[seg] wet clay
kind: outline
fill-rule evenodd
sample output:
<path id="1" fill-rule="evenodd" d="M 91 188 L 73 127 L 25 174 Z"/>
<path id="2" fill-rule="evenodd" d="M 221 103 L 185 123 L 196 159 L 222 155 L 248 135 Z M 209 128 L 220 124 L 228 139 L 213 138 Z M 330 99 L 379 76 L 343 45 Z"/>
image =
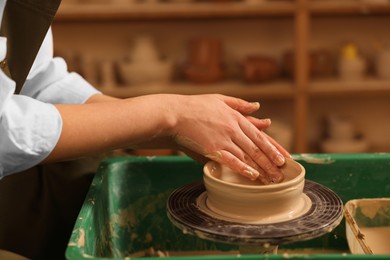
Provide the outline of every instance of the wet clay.
<path id="1" fill-rule="evenodd" d="M 248 178 L 233 171 L 229 168 L 225 166 L 219 164 L 215 162 L 209 162 L 206 170 L 210 172 L 212 176 L 222 181 L 227 183 L 243 185 L 254 186 L 264 185 L 259 179 L 251 180 Z M 286 163 L 280 168 L 283 174 L 284 178 L 281 183 L 286 183 L 291 181 L 295 178 L 297 182 L 304 177 L 305 173 L 303 167 L 296 162 L 291 159 L 286 159 Z"/>
<path id="2" fill-rule="evenodd" d="M 363 235 L 364 235 L 364 239 L 366 243 L 370 248 L 374 254 L 390 254 L 390 227 L 386 226 L 384 227 L 361 227 L 360 230 Z"/>
<path id="3" fill-rule="evenodd" d="M 233 171 L 226 167 L 215 162 L 210 162 L 205 165 L 204 170 L 204 183 L 208 194 L 198 199 L 198 207 L 207 214 L 217 218 L 229 221 L 234 221 L 242 223 L 260 224 L 275 223 L 290 220 L 299 217 L 308 211 L 311 206 L 311 200 L 303 193 L 304 183 L 305 169 L 298 163 L 291 159 L 287 159 L 285 164 L 281 169 L 285 179 L 281 183 L 266 185 L 262 185 L 260 181 L 253 181 Z"/>

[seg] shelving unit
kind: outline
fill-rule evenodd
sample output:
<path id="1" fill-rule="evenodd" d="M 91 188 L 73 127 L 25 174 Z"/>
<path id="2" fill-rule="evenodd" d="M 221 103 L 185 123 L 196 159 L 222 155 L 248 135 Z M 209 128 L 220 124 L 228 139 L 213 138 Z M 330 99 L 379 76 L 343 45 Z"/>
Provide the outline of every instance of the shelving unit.
<path id="1" fill-rule="evenodd" d="M 162 84 L 154 85 L 148 85 L 139 87 L 131 86 L 125 86 L 108 89 L 101 89 L 106 93 L 114 96 L 123 98 L 156 93 L 173 93 L 189 95 L 192 94 L 207 94 L 218 93 L 233 96 L 238 96 L 244 98 L 262 97 L 262 99 L 292 99 L 294 95 L 292 84 L 288 82 L 281 81 L 265 84 L 258 84 L 244 85 L 242 83 L 231 81 L 225 81 L 223 82 L 199 86 L 189 83 L 180 83 L 161 85 Z"/>
<path id="2" fill-rule="evenodd" d="M 62 33 L 66 31 L 73 31 L 78 25 L 95 30 L 99 25 L 119 31 L 118 27 L 127 30 L 127 25 L 135 25 L 136 31 L 141 27 L 165 26 L 172 29 L 171 35 L 176 37 L 176 30 L 182 30 L 186 26 L 194 26 L 198 24 L 210 26 L 217 24 L 215 31 L 225 27 L 230 29 L 233 22 L 245 26 L 268 21 L 272 25 L 277 25 L 272 33 L 272 28 L 264 33 L 266 26 L 259 25 L 259 33 L 271 43 L 272 37 L 284 37 L 276 39 L 275 51 L 268 42 L 264 44 L 271 52 L 275 52 L 288 49 L 284 44 L 285 33 L 291 33 L 289 43 L 296 55 L 294 80 L 283 79 L 269 83 L 250 85 L 245 84 L 241 81 L 229 80 L 218 83 L 201 86 L 185 82 L 175 82 L 171 84 L 134 87 L 135 86 L 112 86 L 102 89 L 105 93 L 124 98 L 129 97 L 155 93 L 199 94 L 206 93 L 218 93 L 240 97 L 252 100 L 263 100 L 269 106 L 268 110 L 276 110 L 287 107 L 294 134 L 293 152 L 319 152 L 313 142 L 319 139 L 317 121 L 324 109 L 319 104 L 333 103 L 335 99 L 348 99 L 347 105 L 361 104 L 363 98 L 374 104 L 371 110 L 359 117 L 351 112 L 355 118 L 360 118 L 358 125 L 364 128 L 365 119 L 373 125 L 377 121 L 377 127 L 386 129 L 378 132 L 383 133 L 389 129 L 390 120 L 384 124 L 379 118 L 371 117 L 371 112 L 383 116 L 383 110 L 390 110 L 390 103 L 386 103 L 383 98 L 390 96 L 390 81 L 383 81 L 370 77 L 362 81 L 354 83 L 343 82 L 336 79 L 310 79 L 308 71 L 309 66 L 308 61 L 309 52 L 315 39 L 311 38 L 313 28 L 316 24 L 316 19 L 329 19 L 336 17 L 343 19 L 364 19 L 368 17 L 384 17 L 390 26 L 390 4 L 370 4 L 359 1 L 308 0 L 274 1 L 270 0 L 256 4 L 250 4 L 243 2 L 221 2 L 207 3 L 203 2 L 191 3 L 185 2 L 144 3 L 128 5 L 120 4 L 64 4 L 60 9 L 53 26 L 55 36 L 63 45 L 72 44 L 64 37 L 56 36 L 56 28 Z M 390 136 L 383 136 L 382 141 L 377 140 L 373 147 L 372 152 L 390 151 Z M 373 101 L 377 98 L 381 100 L 377 108 Z M 285 27 L 289 27 L 278 34 L 277 30 Z M 339 111 L 342 103 L 335 106 Z M 107 31 L 96 31 L 97 35 Z M 184 36 L 189 33 L 180 31 Z M 372 125 L 366 129 L 373 130 Z M 164 32 L 170 33 L 167 28 Z M 162 28 L 158 27 L 155 31 Z"/>
<path id="3" fill-rule="evenodd" d="M 256 5 L 244 4 L 239 2 L 223 3 L 191 3 L 187 2 L 179 3 L 150 3 L 128 4 L 112 4 L 108 9 L 106 4 L 96 4 L 92 5 L 86 4 L 70 5 L 66 5 L 62 7 L 56 18 L 57 22 L 92 21 L 137 20 L 164 19 L 179 19 L 232 18 L 264 17 L 281 16 L 294 16 L 295 6 L 292 2 L 278 2 Z"/>
<path id="4" fill-rule="evenodd" d="M 349 1 L 329 0 L 325 1 L 323 0 L 315 1 L 310 1 L 309 5 L 310 13 L 314 15 L 360 15 L 389 14 L 390 12 L 390 4 L 371 4 L 367 1 Z"/>
<path id="5" fill-rule="evenodd" d="M 345 97 L 366 96 L 370 96 L 374 97 L 377 96 L 390 95 L 390 81 L 379 80 L 374 78 L 368 78 L 362 81 L 352 82 L 345 82 L 335 79 L 333 79 L 314 81 L 311 82 L 308 87 L 309 91 L 309 95 L 315 97 L 334 97 L 338 96 Z"/>

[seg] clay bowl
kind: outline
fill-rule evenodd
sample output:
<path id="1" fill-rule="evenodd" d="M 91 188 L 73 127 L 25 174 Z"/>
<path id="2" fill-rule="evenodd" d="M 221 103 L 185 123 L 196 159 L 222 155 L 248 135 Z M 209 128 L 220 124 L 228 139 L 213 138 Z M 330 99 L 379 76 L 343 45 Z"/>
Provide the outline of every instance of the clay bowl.
<path id="1" fill-rule="evenodd" d="M 303 192 L 304 184 L 305 170 L 303 166 L 291 159 L 287 159 L 285 164 L 281 169 L 284 175 L 284 180 L 280 183 L 267 185 L 263 185 L 258 181 L 252 181 L 245 177 L 234 172 L 227 167 L 212 161 L 208 162 L 204 167 L 204 183 L 207 193 L 207 197 L 206 206 L 210 214 L 214 217 L 233 222 L 259 224 L 274 223 L 291 220 L 300 216 L 307 212 L 311 205 L 311 201 Z"/>

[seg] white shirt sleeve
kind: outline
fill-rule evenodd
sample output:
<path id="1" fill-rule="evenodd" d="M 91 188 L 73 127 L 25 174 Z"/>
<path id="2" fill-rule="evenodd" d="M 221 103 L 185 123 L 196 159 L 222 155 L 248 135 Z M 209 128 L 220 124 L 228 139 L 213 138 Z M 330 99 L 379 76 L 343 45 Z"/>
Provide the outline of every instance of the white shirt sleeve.
<path id="1" fill-rule="evenodd" d="M 15 88 L 15 84 L 7 78 L 2 71 L 0 71 L 1 96 L 0 139 L 0 177 L 25 170 L 37 164 L 47 157 L 55 146 L 59 138 L 62 127 L 62 120 L 56 108 L 51 104 L 46 103 L 21 95 L 13 95 Z"/>
<path id="2" fill-rule="evenodd" d="M 51 29 L 49 29 L 35 60 L 26 81 L 20 94 L 32 97 L 38 100 L 54 104 L 76 104 L 83 103 L 92 95 L 100 93 L 78 74 L 68 72 L 66 62 L 61 58 L 53 58 L 53 42 Z"/>
<path id="3" fill-rule="evenodd" d="M 59 113 L 53 104 L 62 103 L 83 103 L 91 96 L 100 92 L 95 89 L 80 76 L 75 73 L 68 73 L 65 61 L 60 58 L 53 58 L 53 52 L 51 31 L 49 31 L 43 43 L 32 68 L 19 96 L 14 94 L 15 88 L 15 82 L 10 79 L 0 70 L 0 179 L 4 176 L 22 171 L 38 164 L 48 156 L 54 148 L 60 136 L 62 128 L 62 120 Z M 6 39 L 0 36 L 0 60 L 4 59 L 6 52 Z"/>

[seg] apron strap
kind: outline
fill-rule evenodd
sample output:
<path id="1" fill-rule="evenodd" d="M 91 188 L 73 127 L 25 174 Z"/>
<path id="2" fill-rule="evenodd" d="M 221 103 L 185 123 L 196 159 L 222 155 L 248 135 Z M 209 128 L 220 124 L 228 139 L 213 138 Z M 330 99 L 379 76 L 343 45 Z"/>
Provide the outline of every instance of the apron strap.
<path id="1" fill-rule="evenodd" d="M 5 60 L 1 62 L 3 71 L 16 82 L 16 89 L 15 93 L 19 94 L 31 68 L 42 43 L 52 22 L 60 4 L 61 0 L 7 0 L 5 7 L 0 31 L 0 35 L 7 38 L 7 55 Z"/>

